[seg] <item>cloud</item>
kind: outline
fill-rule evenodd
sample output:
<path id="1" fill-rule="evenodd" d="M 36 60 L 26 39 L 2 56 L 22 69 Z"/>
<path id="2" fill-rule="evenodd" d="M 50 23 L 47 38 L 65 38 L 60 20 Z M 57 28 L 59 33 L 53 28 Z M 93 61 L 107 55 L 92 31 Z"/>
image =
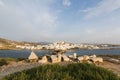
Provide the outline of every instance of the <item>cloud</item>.
<path id="1" fill-rule="evenodd" d="M 54 27 L 56 24 L 57 20 L 57 16 L 55 16 L 49 13 L 49 12 L 46 12 L 42 13 L 42 14 L 37 16 L 35 22 L 35 23 L 40 25 L 44 27 Z"/>
<path id="2" fill-rule="evenodd" d="M 94 29 L 88 28 L 83 30 L 83 33 L 80 34 L 83 34 L 79 36 L 81 36 L 81 39 L 80 40 L 85 42 L 92 43 L 114 43 L 115 44 L 120 43 L 119 40 L 120 42 L 120 38 L 118 37 L 120 34 L 120 27 L 119 26 L 115 26 L 111 25 L 112 26 L 106 27 L 104 25 L 104 30 L 103 28 L 103 27 L 102 27 L 98 29 L 97 27 L 93 28 Z"/>
<path id="3" fill-rule="evenodd" d="M 111 16 L 100 20 L 96 19 L 86 21 L 82 21 L 81 17 L 77 15 L 72 15 L 72 17 L 74 18 L 70 19 L 72 14 L 68 15 L 68 12 L 64 12 L 64 7 L 56 4 L 62 4 L 58 2 L 60 1 L 58 0 L 0 0 L 0 37 L 4 37 L 10 39 L 19 40 L 24 41 L 22 40 L 29 41 L 50 41 L 63 40 L 77 42 L 97 42 L 111 41 L 120 43 L 120 38 L 118 37 L 120 33 L 120 30 L 119 25 L 120 27 L 119 19 L 120 21 L 119 12 L 111 15 Z M 120 1 L 118 0 L 101 0 L 101 2 L 99 3 L 94 7 L 83 10 L 84 13 L 86 13 L 86 18 L 91 18 L 96 17 L 100 15 L 107 14 L 113 12 L 119 8 Z M 64 0 L 64 6 L 66 7 L 70 7 L 71 5 L 71 0 Z M 70 13 L 74 13 L 74 11 L 70 10 Z M 68 19 L 67 17 L 71 16 Z M 72 7 L 76 9 L 74 6 Z M 73 19 L 76 18 L 76 20 Z M 87 7 L 89 6 L 84 6 Z M 55 2 L 55 6 L 54 4 Z"/>
<path id="4" fill-rule="evenodd" d="M 120 0 L 102 0 L 94 7 L 85 9 L 85 10 L 82 11 L 87 13 L 86 14 L 85 18 L 91 18 L 96 17 L 100 15 L 108 14 L 115 11 L 115 10 L 120 9 Z"/>
<path id="5" fill-rule="evenodd" d="M 67 7 L 71 6 L 71 1 L 69 0 L 63 0 L 63 6 Z"/>
<path id="6" fill-rule="evenodd" d="M 3 5 L 4 2 L 4 6 L 2 7 L 0 7 L 0 36 L 4 36 L 10 38 L 11 40 L 11 38 L 19 40 L 34 40 L 32 41 L 39 40 L 43 40 L 47 39 L 52 35 L 57 23 L 57 14 L 50 8 L 51 4 L 53 4 L 53 0 L 45 0 L 47 1 L 31 0 L 13 0 L 8 1 L 6 0 L 0 0 L 0 5 Z"/>
<path id="7" fill-rule="evenodd" d="M 86 28 L 85 31 L 86 34 L 94 34 L 96 30 L 95 28 Z"/>
<path id="8" fill-rule="evenodd" d="M 0 7 L 3 6 L 4 6 L 4 4 L 2 0 L 0 0 Z"/>

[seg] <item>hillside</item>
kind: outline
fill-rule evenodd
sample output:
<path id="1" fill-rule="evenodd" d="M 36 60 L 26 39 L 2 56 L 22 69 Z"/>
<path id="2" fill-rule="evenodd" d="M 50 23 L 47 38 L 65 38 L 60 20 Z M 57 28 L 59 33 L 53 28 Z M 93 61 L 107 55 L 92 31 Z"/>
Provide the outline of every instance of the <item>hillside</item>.
<path id="1" fill-rule="evenodd" d="M 13 43 L 17 43 L 17 42 L 5 39 L 1 38 L 0 39 L 0 49 L 11 49 L 15 47 L 15 44 Z"/>
<path id="2" fill-rule="evenodd" d="M 28 42 L 22 42 L 14 41 L 6 39 L 0 38 L 0 49 L 16 49 L 16 45 L 34 45 L 34 46 L 38 44 L 39 44 L 41 43 Z"/>

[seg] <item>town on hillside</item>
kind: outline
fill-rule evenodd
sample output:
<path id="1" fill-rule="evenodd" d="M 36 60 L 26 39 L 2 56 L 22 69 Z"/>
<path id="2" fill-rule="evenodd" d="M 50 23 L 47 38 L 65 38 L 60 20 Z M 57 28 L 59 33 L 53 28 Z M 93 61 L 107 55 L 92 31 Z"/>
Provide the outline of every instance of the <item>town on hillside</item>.
<path id="1" fill-rule="evenodd" d="M 42 43 L 28 42 L 21 42 L 9 40 L 0 38 L 0 49 L 23 49 L 36 50 L 40 50 L 44 49 L 51 50 L 62 50 L 77 49 L 120 49 L 120 45 L 106 44 L 88 44 L 82 43 L 84 44 L 80 43 L 82 44 L 76 43 L 71 43 L 63 41 L 56 42 L 52 43 Z"/>

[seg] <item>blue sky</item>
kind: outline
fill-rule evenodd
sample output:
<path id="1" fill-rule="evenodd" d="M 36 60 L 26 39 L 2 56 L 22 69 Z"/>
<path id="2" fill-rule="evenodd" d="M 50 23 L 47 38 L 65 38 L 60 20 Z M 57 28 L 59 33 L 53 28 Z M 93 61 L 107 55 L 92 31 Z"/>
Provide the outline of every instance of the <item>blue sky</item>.
<path id="1" fill-rule="evenodd" d="M 60 41 L 65 41 L 81 43 L 111 43 L 120 44 L 120 0 L 0 0 L 0 37 L 1 37 L 13 40 L 22 41 L 45 41 L 49 42 Z"/>

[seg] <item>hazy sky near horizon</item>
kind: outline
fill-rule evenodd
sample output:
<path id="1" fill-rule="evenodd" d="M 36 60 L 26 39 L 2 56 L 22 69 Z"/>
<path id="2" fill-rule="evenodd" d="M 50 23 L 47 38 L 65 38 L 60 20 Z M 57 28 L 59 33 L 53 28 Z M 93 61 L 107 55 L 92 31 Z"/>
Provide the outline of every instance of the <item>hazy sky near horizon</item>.
<path id="1" fill-rule="evenodd" d="M 67 41 L 71 42 L 90 43 L 119 43 L 120 45 L 120 0 L 0 0 L 0 37 L 14 40 L 23 41 L 46 41 L 50 42 L 57 41 Z"/>

